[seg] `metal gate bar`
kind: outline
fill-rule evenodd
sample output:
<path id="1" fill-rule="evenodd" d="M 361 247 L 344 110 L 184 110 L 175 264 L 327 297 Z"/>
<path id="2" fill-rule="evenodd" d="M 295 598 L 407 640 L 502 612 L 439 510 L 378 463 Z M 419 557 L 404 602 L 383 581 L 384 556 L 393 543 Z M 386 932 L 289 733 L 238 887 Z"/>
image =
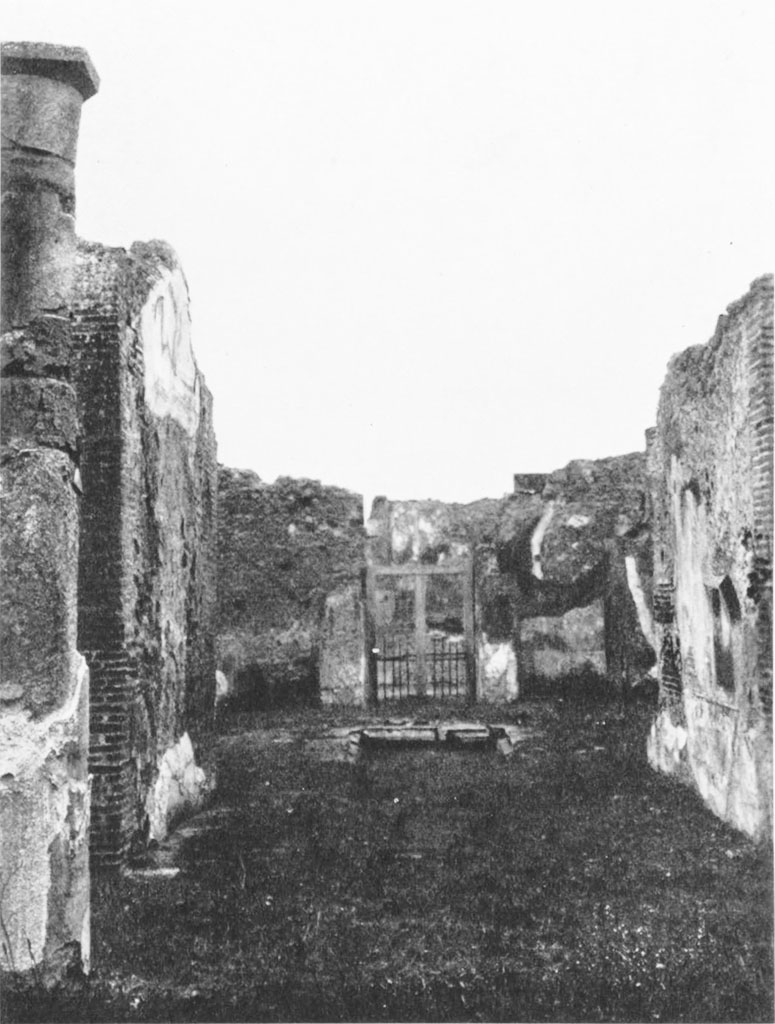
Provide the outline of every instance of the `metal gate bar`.
<path id="1" fill-rule="evenodd" d="M 391 636 L 383 634 L 380 638 L 380 652 L 376 659 L 377 667 L 377 682 L 378 692 L 382 700 L 395 700 L 410 696 L 415 657 L 407 636 Z"/>
<path id="2" fill-rule="evenodd" d="M 446 636 L 431 636 L 430 664 L 431 668 L 431 682 L 434 698 L 447 696 L 456 697 L 466 694 L 468 687 L 468 657 L 462 638 L 451 639 Z"/>

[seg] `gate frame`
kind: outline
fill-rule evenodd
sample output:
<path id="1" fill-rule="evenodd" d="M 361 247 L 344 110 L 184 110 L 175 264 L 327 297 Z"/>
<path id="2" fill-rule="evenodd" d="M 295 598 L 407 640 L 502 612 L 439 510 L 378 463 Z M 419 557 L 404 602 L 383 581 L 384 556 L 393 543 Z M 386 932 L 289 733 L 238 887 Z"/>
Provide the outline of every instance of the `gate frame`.
<path id="1" fill-rule="evenodd" d="M 474 625 L 474 559 L 470 555 L 452 564 L 435 565 L 422 563 L 406 563 L 399 565 L 368 565 L 363 572 L 363 587 L 365 592 L 366 624 L 365 632 L 367 669 L 366 692 L 366 705 L 374 709 L 379 703 L 378 692 L 376 638 L 376 584 L 378 576 L 415 576 L 415 647 L 417 682 L 419 688 L 424 692 L 427 684 L 427 663 L 428 637 L 425 610 L 428 577 L 439 575 L 453 575 L 462 576 L 463 590 L 463 629 L 467 678 L 466 697 L 469 704 L 477 701 L 477 688 Z"/>

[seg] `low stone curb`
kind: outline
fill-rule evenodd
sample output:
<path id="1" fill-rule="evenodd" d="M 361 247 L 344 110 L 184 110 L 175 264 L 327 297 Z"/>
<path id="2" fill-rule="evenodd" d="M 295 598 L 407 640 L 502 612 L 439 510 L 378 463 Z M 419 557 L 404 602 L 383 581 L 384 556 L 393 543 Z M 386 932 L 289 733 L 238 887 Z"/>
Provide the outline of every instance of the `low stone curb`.
<path id="1" fill-rule="evenodd" d="M 434 722 L 403 720 L 367 725 L 330 729 L 313 738 L 303 740 L 303 752 L 324 761 L 353 762 L 359 758 L 363 750 L 368 748 L 435 747 L 482 749 L 492 749 L 505 756 L 509 756 L 517 744 L 538 734 L 534 731 L 512 723 L 496 724 L 455 720 Z"/>

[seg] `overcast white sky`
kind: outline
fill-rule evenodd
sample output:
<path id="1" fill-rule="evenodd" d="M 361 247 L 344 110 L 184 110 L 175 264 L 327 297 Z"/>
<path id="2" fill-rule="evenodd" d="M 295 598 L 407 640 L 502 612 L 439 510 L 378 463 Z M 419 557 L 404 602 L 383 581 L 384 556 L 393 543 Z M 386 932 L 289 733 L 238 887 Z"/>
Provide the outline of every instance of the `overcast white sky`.
<path id="1" fill-rule="evenodd" d="M 549 471 L 574 458 L 596 458 L 643 448 L 643 430 L 654 422 L 659 389 L 670 354 L 711 337 L 718 316 L 757 276 L 774 268 L 775 213 L 772 200 L 775 3 L 704 0 L 512 2 L 405 2 L 124 0 L 2 0 L 2 38 L 56 42 L 87 47 L 102 79 L 101 91 L 84 106 L 77 170 L 78 231 L 85 238 L 127 247 L 135 239 L 164 238 L 176 248 L 190 284 L 196 357 L 214 397 L 220 460 L 272 480 L 278 475 L 308 476 L 370 494 L 466 501 L 507 492 L 513 471 Z"/>

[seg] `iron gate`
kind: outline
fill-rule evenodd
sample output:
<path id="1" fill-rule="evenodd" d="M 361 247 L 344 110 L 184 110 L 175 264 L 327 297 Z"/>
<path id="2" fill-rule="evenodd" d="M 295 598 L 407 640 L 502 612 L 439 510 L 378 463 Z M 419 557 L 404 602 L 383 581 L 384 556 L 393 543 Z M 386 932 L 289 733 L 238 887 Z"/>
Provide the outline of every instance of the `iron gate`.
<path id="1" fill-rule="evenodd" d="M 398 566 L 370 566 L 367 572 L 367 600 L 370 624 L 369 695 L 372 703 L 414 697 L 475 699 L 476 689 L 473 632 L 473 592 L 472 561 L 468 560 L 450 565 L 427 565 L 415 563 Z"/>

